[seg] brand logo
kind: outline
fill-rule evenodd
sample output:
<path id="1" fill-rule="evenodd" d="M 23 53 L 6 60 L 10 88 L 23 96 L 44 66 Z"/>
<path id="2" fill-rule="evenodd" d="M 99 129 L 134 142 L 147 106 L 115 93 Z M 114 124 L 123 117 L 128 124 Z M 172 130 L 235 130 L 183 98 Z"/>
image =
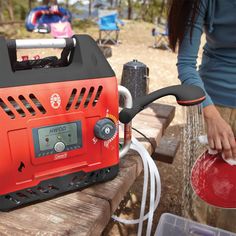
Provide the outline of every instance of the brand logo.
<path id="1" fill-rule="evenodd" d="M 60 107 L 61 103 L 61 96 L 60 98 L 59 94 L 55 93 L 51 95 L 50 100 L 51 105 L 53 109 L 58 109 Z"/>
<path id="2" fill-rule="evenodd" d="M 49 133 L 54 133 L 66 131 L 67 126 L 66 128 L 66 126 L 61 126 L 59 127 L 54 127 L 50 129 Z"/>
<path id="3" fill-rule="evenodd" d="M 63 154 L 58 154 L 54 155 L 54 160 L 64 159 L 67 158 L 67 153 L 61 153 Z"/>

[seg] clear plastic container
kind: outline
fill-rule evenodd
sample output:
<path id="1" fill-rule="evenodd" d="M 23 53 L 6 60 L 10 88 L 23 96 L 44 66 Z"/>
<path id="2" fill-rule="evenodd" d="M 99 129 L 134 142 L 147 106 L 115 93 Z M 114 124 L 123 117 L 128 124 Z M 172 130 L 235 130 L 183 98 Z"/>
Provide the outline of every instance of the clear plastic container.
<path id="1" fill-rule="evenodd" d="M 223 230 L 198 223 L 187 219 L 182 217 L 167 213 L 163 213 L 161 217 L 158 226 L 157 230 L 157 234 L 154 236 L 236 236 L 236 234 Z"/>

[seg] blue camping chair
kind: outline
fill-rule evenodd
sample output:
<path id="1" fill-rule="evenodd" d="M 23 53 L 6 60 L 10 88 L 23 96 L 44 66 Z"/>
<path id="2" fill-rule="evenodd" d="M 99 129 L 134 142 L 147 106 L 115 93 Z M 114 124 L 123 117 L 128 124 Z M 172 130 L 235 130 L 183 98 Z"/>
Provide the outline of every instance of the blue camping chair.
<path id="1" fill-rule="evenodd" d="M 154 37 L 154 41 L 153 48 L 163 48 L 168 50 L 171 51 L 170 46 L 169 48 L 168 31 L 167 24 L 163 24 L 159 18 L 156 27 L 152 29 L 152 36 Z"/>
<path id="2" fill-rule="evenodd" d="M 120 29 L 118 25 L 124 25 L 124 23 L 120 20 L 118 18 L 118 14 L 116 13 L 111 13 L 111 14 L 100 16 L 98 21 L 99 31 L 99 44 L 104 44 L 108 43 L 117 44 L 118 42 L 119 33 Z M 103 37 L 102 34 L 102 33 L 104 33 Z"/>

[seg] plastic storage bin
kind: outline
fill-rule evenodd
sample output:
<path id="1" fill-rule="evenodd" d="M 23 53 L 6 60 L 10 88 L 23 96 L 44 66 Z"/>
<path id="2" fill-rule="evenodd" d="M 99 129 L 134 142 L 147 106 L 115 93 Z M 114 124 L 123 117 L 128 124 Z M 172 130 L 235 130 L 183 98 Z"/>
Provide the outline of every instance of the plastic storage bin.
<path id="1" fill-rule="evenodd" d="M 167 213 L 163 213 L 161 217 L 157 228 L 157 234 L 154 236 L 236 236 L 236 234 L 223 230 L 198 223 L 187 219 L 182 217 Z"/>

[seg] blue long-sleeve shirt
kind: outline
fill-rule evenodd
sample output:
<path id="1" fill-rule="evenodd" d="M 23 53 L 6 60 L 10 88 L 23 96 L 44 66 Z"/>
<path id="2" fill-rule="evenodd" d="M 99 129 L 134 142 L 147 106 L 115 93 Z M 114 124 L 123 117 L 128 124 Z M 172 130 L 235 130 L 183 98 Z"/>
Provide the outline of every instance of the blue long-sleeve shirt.
<path id="1" fill-rule="evenodd" d="M 192 39 L 190 42 L 190 29 L 186 33 L 182 43 L 179 48 L 177 65 L 178 69 L 179 77 L 182 83 L 189 84 L 193 84 L 199 86 L 204 89 L 207 95 L 203 105 L 204 106 L 211 104 L 221 105 L 236 108 L 236 0 L 202 0 L 199 13 L 195 22 L 192 34 Z M 197 57 L 201 38 L 203 31 L 205 31 L 206 37 L 206 43 L 203 50 L 202 62 L 197 72 Z"/>

